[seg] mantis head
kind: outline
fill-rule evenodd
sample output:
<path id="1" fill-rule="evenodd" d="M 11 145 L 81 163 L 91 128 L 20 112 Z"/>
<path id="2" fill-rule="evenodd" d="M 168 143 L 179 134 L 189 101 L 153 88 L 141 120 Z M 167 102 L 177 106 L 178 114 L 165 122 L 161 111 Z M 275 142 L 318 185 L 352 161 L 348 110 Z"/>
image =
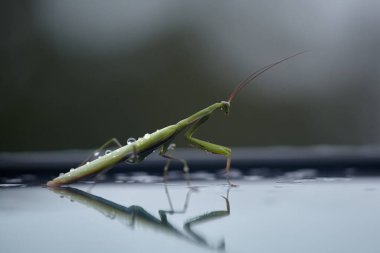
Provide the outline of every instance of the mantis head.
<path id="1" fill-rule="evenodd" d="M 222 105 L 221 110 L 227 115 L 229 114 L 230 110 L 230 102 L 225 101 L 221 101 Z"/>

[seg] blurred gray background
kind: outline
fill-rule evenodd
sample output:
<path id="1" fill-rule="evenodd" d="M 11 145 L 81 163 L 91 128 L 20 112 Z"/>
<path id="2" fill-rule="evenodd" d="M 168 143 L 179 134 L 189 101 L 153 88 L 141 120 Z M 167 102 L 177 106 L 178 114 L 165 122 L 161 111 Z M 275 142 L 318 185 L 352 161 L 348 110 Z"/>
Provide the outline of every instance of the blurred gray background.
<path id="1" fill-rule="evenodd" d="M 380 144 L 380 116 L 378 112 L 380 93 L 380 1 L 331 0 L 269 1 L 188 1 L 182 0 L 132 1 L 75 1 L 42 0 L 38 1 L 1 1 L 0 81 L 0 133 L 0 151 L 51 150 L 95 148 L 114 136 L 124 143 L 128 137 L 137 137 L 177 121 L 217 101 L 226 100 L 236 84 L 258 68 L 303 50 L 311 51 L 268 71 L 240 94 L 232 105 L 230 117 L 218 112 L 198 131 L 197 137 L 228 146 L 309 145 L 322 144 Z"/>

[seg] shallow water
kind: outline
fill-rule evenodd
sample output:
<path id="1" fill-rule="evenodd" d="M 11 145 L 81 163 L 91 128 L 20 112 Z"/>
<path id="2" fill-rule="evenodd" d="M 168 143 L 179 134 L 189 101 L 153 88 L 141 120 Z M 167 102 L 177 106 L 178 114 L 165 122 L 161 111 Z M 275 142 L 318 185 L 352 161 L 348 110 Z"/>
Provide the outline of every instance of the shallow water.
<path id="1" fill-rule="evenodd" d="M 185 183 L 177 182 L 166 185 L 159 183 L 140 184 L 112 183 L 99 183 L 89 192 L 90 184 L 76 184 L 74 188 L 54 190 L 37 186 L 25 186 L 15 183 L 3 184 L 0 189 L 0 243 L 2 252 L 106 252 L 206 252 L 219 251 L 236 252 L 379 252 L 380 248 L 380 178 L 317 178 L 310 180 L 291 180 L 269 179 L 234 181 L 240 185 L 236 188 L 228 188 L 223 181 L 191 181 L 191 188 Z"/>

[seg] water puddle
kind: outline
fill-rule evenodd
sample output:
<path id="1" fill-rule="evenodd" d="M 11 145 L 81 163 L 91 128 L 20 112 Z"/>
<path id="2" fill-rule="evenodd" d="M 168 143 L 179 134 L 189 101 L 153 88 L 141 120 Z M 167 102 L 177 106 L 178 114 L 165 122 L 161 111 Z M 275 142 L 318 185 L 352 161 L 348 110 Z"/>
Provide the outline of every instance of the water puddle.
<path id="1" fill-rule="evenodd" d="M 181 181 L 165 184 L 147 175 L 140 174 L 135 176 L 145 178 L 137 183 L 126 183 L 130 178 L 125 175 L 116 175 L 120 183 L 99 183 L 94 187 L 90 184 L 75 184 L 70 187 L 52 188 L 37 186 L 28 186 L 23 183 L 1 183 L 0 188 L 0 243 L 4 252 L 43 252 L 54 247 L 54 252 L 102 252 L 106 251 L 119 252 L 269 252 L 378 252 L 380 245 L 377 234 L 380 228 L 378 216 L 380 212 L 380 195 L 378 190 L 379 178 L 346 179 L 342 178 L 314 178 L 309 170 L 302 177 L 301 173 L 281 178 L 265 179 L 251 175 L 247 179 L 233 180 L 239 187 L 228 188 L 225 181 L 193 180 L 189 184 Z"/>

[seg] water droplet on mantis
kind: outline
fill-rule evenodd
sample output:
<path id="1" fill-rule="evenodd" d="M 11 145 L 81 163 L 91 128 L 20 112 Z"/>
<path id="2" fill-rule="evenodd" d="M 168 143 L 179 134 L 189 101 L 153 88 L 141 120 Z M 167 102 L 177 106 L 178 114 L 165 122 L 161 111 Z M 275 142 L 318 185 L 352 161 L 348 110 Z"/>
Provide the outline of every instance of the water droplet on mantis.
<path id="1" fill-rule="evenodd" d="M 168 147 L 168 150 L 174 150 L 176 146 L 176 144 L 175 143 L 171 143 Z"/>
<path id="2" fill-rule="evenodd" d="M 132 137 L 130 137 L 129 139 L 128 137 L 127 144 L 130 144 L 136 141 L 136 139 Z"/>
<path id="3" fill-rule="evenodd" d="M 137 162 L 139 158 L 138 154 L 132 154 L 124 161 L 127 163 L 132 163 L 130 164 L 136 163 L 136 160 Z"/>

